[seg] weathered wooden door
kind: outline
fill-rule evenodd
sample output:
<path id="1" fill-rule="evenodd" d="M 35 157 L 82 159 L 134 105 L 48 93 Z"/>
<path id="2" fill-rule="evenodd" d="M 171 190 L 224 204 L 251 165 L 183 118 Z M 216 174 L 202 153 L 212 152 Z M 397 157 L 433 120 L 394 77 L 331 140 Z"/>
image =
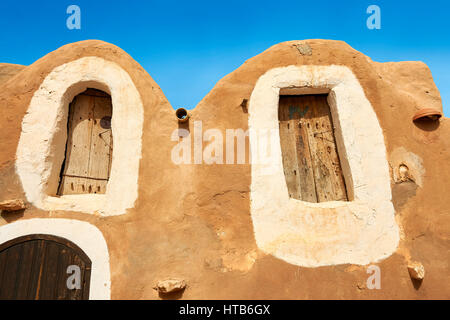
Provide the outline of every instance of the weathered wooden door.
<path id="1" fill-rule="evenodd" d="M 89 292 L 91 269 L 91 261 L 81 249 L 66 239 L 45 235 L 31 235 L 15 239 L 0 245 L 0 300 L 89 300 Z M 67 283 L 71 275 L 68 271 L 69 266 L 79 266 L 79 279 L 80 288 L 69 289 Z"/>
<path id="2" fill-rule="evenodd" d="M 69 108 L 68 129 L 68 139 L 66 149 L 66 156 L 62 171 L 61 181 L 58 193 L 60 195 L 83 194 L 104 194 L 110 177 L 110 169 L 112 160 L 113 140 L 111 127 L 112 109 L 111 97 L 100 90 L 89 89 L 74 99 Z"/>
<path id="3" fill-rule="evenodd" d="M 336 145 L 333 126 L 329 107 L 327 101 L 327 95 L 305 95 L 301 96 L 280 96 L 279 111 L 280 139 L 285 177 L 290 197 L 296 199 L 314 203 L 330 201 L 347 201 L 348 197 Z"/>

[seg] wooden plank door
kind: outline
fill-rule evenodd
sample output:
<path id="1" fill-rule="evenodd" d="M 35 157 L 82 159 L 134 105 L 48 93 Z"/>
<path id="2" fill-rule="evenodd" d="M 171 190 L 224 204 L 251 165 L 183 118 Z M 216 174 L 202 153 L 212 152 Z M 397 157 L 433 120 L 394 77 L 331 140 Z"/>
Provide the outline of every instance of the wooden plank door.
<path id="1" fill-rule="evenodd" d="M 336 145 L 330 110 L 327 101 L 327 95 L 304 95 L 302 96 L 280 96 L 279 109 L 280 140 L 285 177 L 290 197 L 296 199 L 314 203 L 332 201 L 348 201 L 347 193 Z"/>
<path id="2" fill-rule="evenodd" d="M 69 109 L 68 128 L 68 138 L 66 150 L 66 154 L 58 195 L 82 194 L 102 194 L 106 193 L 106 189 L 109 178 L 112 159 L 113 143 L 111 126 L 112 108 L 111 97 L 105 93 L 97 90 L 89 89 L 87 91 L 77 96 L 71 104 Z"/>
<path id="3" fill-rule="evenodd" d="M 91 261 L 81 249 L 66 239 L 45 235 L 31 235 L 12 240 L 0 246 L 0 300 L 89 300 L 89 293 L 91 269 Z M 67 272 L 69 266 L 77 266 L 81 269 L 80 279 L 81 289 L 69 289 L 66 282 L 70 276 Z"/>

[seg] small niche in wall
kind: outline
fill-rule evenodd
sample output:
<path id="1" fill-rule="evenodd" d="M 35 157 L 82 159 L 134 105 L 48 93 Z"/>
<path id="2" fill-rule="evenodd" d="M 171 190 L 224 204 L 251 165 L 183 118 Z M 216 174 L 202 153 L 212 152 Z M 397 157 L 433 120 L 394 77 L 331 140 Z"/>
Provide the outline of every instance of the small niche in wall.
<path id="1" fill-rule="evenodd" d="M 318 203 L 332 201 L 348 201 L 347 190 L 336 143 L 335 135 L 331 113 L 327 100 L 327 94 L 312 94 L 310 95 L 280 95 L 279 104 L 279 117 L 280 139 L 284 172 L 290 198 L 313 203 Z"/>
<path id="2" fill-rule="evenodd" d="M 113 147 L 113 139 L 111 126 L 112 112 L 112 101 L 110 95 L 102 91 L 94 89 L 88 89 L 75 97 L 69 107 L 69 113 L 67 126 L 68 134 L 65 157 L 61 172 L 60 182 L 58 190 L 58 196 L 68 195 L 85 194 L 105 194 L 110 175 Z"/>

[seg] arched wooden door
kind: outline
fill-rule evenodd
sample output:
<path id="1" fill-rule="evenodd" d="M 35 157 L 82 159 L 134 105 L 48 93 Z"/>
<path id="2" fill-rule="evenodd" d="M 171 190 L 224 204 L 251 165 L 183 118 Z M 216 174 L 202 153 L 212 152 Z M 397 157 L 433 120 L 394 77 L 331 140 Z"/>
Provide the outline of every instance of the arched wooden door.
<path id="1" fill-rule="evenodd" d="M 89 89 L 74 98 L 73 102 L 69 106 L 68 129 L 68 135 L 65 159 L 61 174 L 61 178 L 58 195 L 97 194 L 105 194 L 110 176 L 113 147 L 113 139 L 111 126 L 112 116 L 112 101 L 110 95 L 99 90 Z"/>
<path id="2" fill-rule="evenodd" d="M 0 300 L 89 300 L 89 294 L 91 267 L 91 262 L 88 256 L 77 246 L 66 239 L 47 235 L 30 235 L 15 239 L 0 245 Z M 79 281 L 74 281 L 79 275 Z"/>

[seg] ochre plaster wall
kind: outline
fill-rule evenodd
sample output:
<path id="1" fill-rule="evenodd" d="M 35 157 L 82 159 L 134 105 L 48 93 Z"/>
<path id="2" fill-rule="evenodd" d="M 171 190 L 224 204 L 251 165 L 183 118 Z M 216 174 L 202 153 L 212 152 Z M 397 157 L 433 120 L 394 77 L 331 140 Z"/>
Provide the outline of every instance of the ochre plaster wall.
<path id="1" fill-rule="evenodd" d="M 400 230 L 400 243 L 395 253 L 377 264 L 382 272 L 381 290 L 368 290 L 365 285 L 368 277 L 366 266 L 341 265 L 312 268 L 297 267 L 260 251 L 256 245 L 250 210 L 251 165 L 175 165 L 171 159 L 171 150 L 177 144 L 169 138 L 179 126 L 172 107 L 158 86 L 141 66 L 118 47 L 99 41 L 88 41 L 67 45 L 49 54 L 21 71 L 0 86 L 0 200 L 27 199 L 14 165 L 23 120 L 32 97 L 48 74 L 58 66 L 84 57 L 95 56 L 114 62 L 129 74 L 141 97 L 144 109 L 144 118 L 138 192 L 135 206 L 123 215 L 110 217 L 66 211 L 43 211 L 30 204 L 26 211 L 1 214 L 0 225 L 36 218 L 73 219 L 90 223 L 102 232 L 109 250 L 112 299 L 161 299 L 153 288 L 158 280 L 182 277 L 189 285 L 183 294 L 170 298 L 199 299 L 359 299 L 402 298 L 411 299 L 450 298 L 449 241 L 450 122 L 446 117 L 437 124 L 414 124 L 411 117 L 420 107 L 432 107 L 442 110 L 440 96 L 428 68 L 422 62 L 376 63 L 341 41 L 307 40 L 281 43 L 248 60 L 239 68 L 218 82 L 214 88 L 192 112 L 188 126 L 193 134 L 194 121 L 202 121 L 204 132 L 208 129 L 230 129 L 248 129 L 248 110 L 242 106 L 243 99 L 249 99 L 259 78 L 273 68 L 308 65 L 337 65 L 348 67 L 358 80 L 375 112 L 383 132 L 389 166 L 395 218 Z M 420 288 L 415 288 L 406 268 L 410 261 L 420 261 L 426 269 L 426 276 Z M 396 183 L 396 171 L 403 162 L 407 163 L 414 182 Z M 296 47 L 298 43 L 308 44 L 312 50 L 312 55 L 302 55 Z"/>

